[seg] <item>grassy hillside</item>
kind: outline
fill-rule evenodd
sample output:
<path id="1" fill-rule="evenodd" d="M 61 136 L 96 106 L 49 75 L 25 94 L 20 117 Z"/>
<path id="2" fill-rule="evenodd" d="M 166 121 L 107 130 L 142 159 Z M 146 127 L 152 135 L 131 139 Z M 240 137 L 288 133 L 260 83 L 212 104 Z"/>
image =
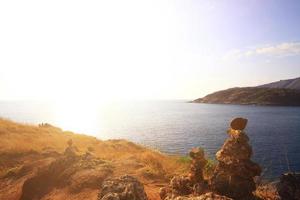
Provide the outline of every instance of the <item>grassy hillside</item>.
<path id="1" fill-rule="evenodd" d="M 242 88 L 233 88 L 212 93 L 202 98 L 197 99 L 192 102 L 197 103 L 209 103 L 232 104 L 244 104 L 265 105 L 275 105 L 296 106 L 300 106 L 300 92 L 295 90 L 289 89 L 269 88 L 247 87 Z"/>
<path id="2" fill-rule="evenodd" d="M 145 186 L 146 191 L 150 199 L 159 199 L 158 192 L 160 187 L 168 182 L 169 178 L 176 174 L 186 173 L 189 164 L 188 160 L 165 155 L 157 151 L 146 148 L 125 140 L 114 140 L 102 141 L 90 136 L 75 134 L 50 125 L 36 126 L 16 123 L 8 120 L 0 119 L 0 199 L 26 199 L 22 193 L 26 193 L 27 196 L 33 193 L 39 193 L 41 199 L 96 199 L 96 198 L 101 181 L 108 177 L 126 174 L 132 175 L 138 178 Z M 76 161 L 72 161 L 66 160 L 63 154 L 70 140 L 71 139 L 78 155 Z M 35 191 L 34 184 L 42 183 L 46 185 L 43 191 Z M 27 183 L 24 189 L 24 183 Z"/>

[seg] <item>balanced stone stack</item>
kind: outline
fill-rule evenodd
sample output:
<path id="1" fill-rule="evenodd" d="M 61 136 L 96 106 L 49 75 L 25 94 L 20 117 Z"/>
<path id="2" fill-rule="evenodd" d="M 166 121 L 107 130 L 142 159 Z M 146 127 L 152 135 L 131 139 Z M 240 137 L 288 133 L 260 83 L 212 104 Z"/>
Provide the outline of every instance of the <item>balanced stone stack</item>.
<path id="1" fill-rule="evenodd" d="M 73 144 L 73 142 L 71 138 L 69 141 L 68 139 L 67 145 L 68 143 L 68 147 L 65 149 L 64 154 L 65 156 L 72 157 L 76 157 L 76 148 Z"/>
<path id="2" fill-rule="evenodd" d="M 259 165 L 251 161 L 250 159 L 252 155 L 252 148 L 248 143 L 249 139 L 245 132 L 243 131 L 247 124 L 247 119 L 237 118 L 232 121 L 230 125 L 232 127 L 228 130 L 229 138 L 225 142 L 221 149 L 217 152 L 216 157 L 219 162 L 214 172 L 214 174 L 211 180 L 211 188 L 216 192 L 223 195 L 236 199 L 251 199 L 253 196 L 252 192 L 256 189 L 256 186 L 253 177 L 261 175 L 261 169 Z"/>
<path id="3" fill-rule="evenodd" d="M 207 181 L 204 180 L 203 173 L 204 166 L 206 165 L 207 161 L 204 155 L 204 151 L 200 148 L 193 148 L 190 152 L 189 154 L 192 160 L 190 170 L 190 172 L 188 176 L 176 176 L 171 179 L 169 186 L 160 189 L 160 195 L 161 199 L 166 200 L 174 199 L 174 198 L 182 196 L 192 196 L 204 194 L 207 190 L 208 186 L 207 185 Z"/>
<path id="4" fill-rule="evenodd" d="M 204 151 L 200 148 L 193 148 L 190 152 L 189 154 L 192 159 L 189 176 L 190 182 L 192 183 L 193 187 L 193 194 L 196 195 L 203 194 L 207 189 L 207 181 L 204 180 L 203 174 L 203 170 L 207 162 L 207 161 L 205 158 Z"/>
<path id="5" fill-rule="evenodd" d="M 203 174 L 203 170 L 207 162 L 207 161 L 204 156 L 204 151 L 200 148 L 193 148 L 190 152 L 189 154 L 192 159 L 192 160 L 189 177 L 190 177 L 190 179 L 193 183 L 197 183 L 202 182 L 204 181 Z"/>

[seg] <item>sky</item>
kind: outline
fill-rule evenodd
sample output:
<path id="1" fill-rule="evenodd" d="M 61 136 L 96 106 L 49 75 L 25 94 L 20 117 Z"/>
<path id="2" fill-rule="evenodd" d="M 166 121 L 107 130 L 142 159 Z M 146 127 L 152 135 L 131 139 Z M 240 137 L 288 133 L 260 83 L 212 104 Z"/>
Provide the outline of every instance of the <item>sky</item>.
<path id="1" fill-rule="evenodd" d="M 300 77 L 300 1 L 276 0 L 208 0 L 183 0 L 157 0 L 146 1 L 140 0 L 80 1 L 76 0 L 26 1 L 0 1 L 0 100 L 59 100 L 74 99 L 82 101 L 92 99 L 97 100 L 168 99 L 195 99 L 217 90 L 240 86 L 253 86 L 283 79 Z"/>

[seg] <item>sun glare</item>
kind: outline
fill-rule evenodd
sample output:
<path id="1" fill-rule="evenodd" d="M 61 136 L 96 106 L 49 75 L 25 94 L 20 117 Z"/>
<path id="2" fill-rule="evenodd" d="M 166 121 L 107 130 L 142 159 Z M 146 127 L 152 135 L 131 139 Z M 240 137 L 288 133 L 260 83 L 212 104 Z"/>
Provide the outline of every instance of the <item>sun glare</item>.
<path id="1" fill-rule="evenodd" d="M 61 127 L 65 130 L 71 130 L 78 133 L 83 133 L 92 135 L 96 135 L 99 130 L 101 126 L 101 121 L 99 113 L 102 106 L 100 102 L 96 103 L 91 101 L 90 102 L 86 101 L 63 101 L 55 103 L 54 110 L 55 119 L 59 125 Z"/>

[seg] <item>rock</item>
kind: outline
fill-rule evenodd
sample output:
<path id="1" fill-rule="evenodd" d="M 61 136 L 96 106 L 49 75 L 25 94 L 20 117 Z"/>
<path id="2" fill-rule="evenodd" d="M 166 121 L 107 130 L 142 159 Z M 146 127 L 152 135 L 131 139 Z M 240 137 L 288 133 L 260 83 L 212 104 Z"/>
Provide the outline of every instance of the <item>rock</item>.
<path id="1" fill-rule="evenodd" d="M 252 155 L 252 149 L 248 142 L 249 139 L 245 133 L 239 131 L 235 131 L 231 129 L 229 135 L 230 133 L 230 138 L 226 140 L 224 144 L 220 150 L 216 153 L 216 156 L 217 160 L 227 164 L 233 163 L 237 163 L 240 160 L 249 160 Z"/>
<path id="2" fill-rule="evenodd" d="M 249 139 L 247 135 L 241 130 L 245 128 L 248 119 L 237 118 L 232 121 L 231 125 L 231 129 L 229 129 L 228 133 L 230 137 L 227 139 L 221 149 L 216 153 L 216 157 L 219 162 L 210 181 L 211 186 L 212 190 L 219 194 L 224 195 L 230 197 L 234 199 L 243 199 L 250 198 L 253 196 L 252 192 L 256 190 L 256 186 L 253 178 L 260 175 L 261 169 L 259 165 L 250 160 L 252 153 L 252 148 L 248 143 Z"/>
<path id="3" fill-rule="evenodd" d="M 236 118 L 232 120 L 230 124 L 230 127 L 235 130 L 244 130 L 247 124 L 247 121 L 249 120 L 242 118 Z"/>
<path id="4" fill-rule="evenodd" d="M 232 200 L 232 199 L 225 196 L 221 196 L 211 192 L 198 196 L 194 197 L 188 197 L 180 196 L 173 198 L 168 198 L 165 200 Z"/>
<path id="5" fill-rule="evenodd" d="M 77 156 L 76 151 L 77 153 L 77 149 L 76 146 L 73 145 L 73 142 L 71 138 L 69 141 L 68 139 L 67 145 L 68 143 L 68 147 L 66 149 L 65 148 L 64 155 L 70 157 L 75 157 Z"/>
<path id="6" fill-rule="evenodd" d="M 170 187 L 172 191 L 173 195 L 179 196 L 182 195 L 187 195 L 192 193 L 192 191 L 193 185 L 189 177 L 185 176 L 176 176 L 172 178 L 170 182 Z"/>
<path id="7" fill-rule="evenodd" d="M 160 196 L 162 200 L 170 198 L 174 198 L 178 196 L 180 196 L 189 195 L 193 193 L 193 184 L 191 180 L 188 176 L 174 176 L 171 180 L 169 186 L 165 187 L 160 189 Z"/>
<path id="8" fill-rule="evenodd" d="M 208 188 L 208 183 L 204 179 L 203 174 L 203 170 L 207 162 L 204 155 L 204 151 L 200 148 L 193 148 L 189 153 L 189 154 L 192 159 L 190 170 L 190 172 L 188 176 L 176 176 L 171 179 L 169 186 L 160 189 L 160 195 L 161 199 L 163 199 L 174 198 L 178 196 L 193 195 L 200 195 L 206 192 Z"/>
<path id="9" fill-rule="evenodd" d="M 207 161 L 204 156 L 204 151 L 200 148 L 193 148 L 190 152 L 189 154 L 192 159 L 192 163 L 191 165 L 190 172 L 189 176 L 192 182 L 197 183 L 201 183 L 204 181 L 203 174 L 203 170 L 207 162 Z"/>
<path id="10" fill-rule="evenodd" d="M 73 143 L 72 139 L 69 139 L 67 143 L 69 145 L 67 146 L 72 146 L 73 144 Z"/>
<path id="11" fill-rule="evenodd" d="M 282 199 L 279 195 L 276 188 L 277 183 L 275 182 L 267 182 L 269 183 L 259 184 L 255 192 L 255 194 L 257 198 L 256 200 L 282 200 Z"/>
<path id="12" fill-rule="evenodd" d="M 300 173 L 285 173 L 287 174 L 283 174 L 280 178 L 280 182 L 277 185 L 277 190 L 282 200 L 299 200 L 300 198 Z"/>
<path id="13" fill-rule="evenodd" d="M 98 200 L 146 200 L 148 199 L 143 186 L 137 179 L 131 176 L 126 175 L 119 178 L 109 179 L 103 182 L 101 189 L 101 190 L 98 196 Z"/>
<path id="14" fill-rule="evenodd" d="M 69 146 L 65 149 L 64 154 L 65 156 L 72 157 L 76 157 L 77 156 L 76 151 L 76 150 L 73 146 Z"/>

